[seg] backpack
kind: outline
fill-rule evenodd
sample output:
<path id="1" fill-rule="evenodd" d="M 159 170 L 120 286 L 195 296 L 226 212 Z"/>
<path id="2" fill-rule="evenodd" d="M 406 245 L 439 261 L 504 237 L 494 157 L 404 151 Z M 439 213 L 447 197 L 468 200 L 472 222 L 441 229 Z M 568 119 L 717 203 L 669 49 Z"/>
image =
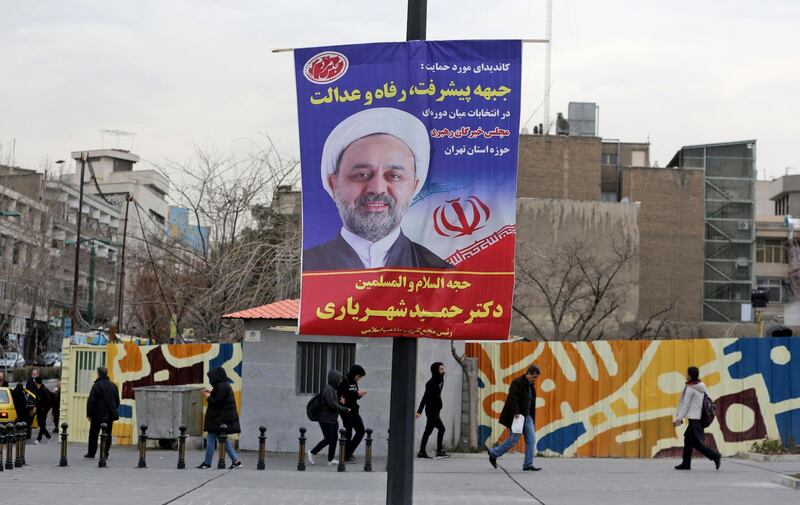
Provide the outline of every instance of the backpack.
<path id="1" fill-rule="evenodd" d="M 716 407 L 714 403 L 708 395 L 709 394 L 704 394 L 700 421 L 703 428 L 706 428 L 712 424 L 716 416 Z"/>
<path id="2" fill-rule="evenodd" d="M 311 398 L 307 404 L 306 410 L 308 419 L 313 422 L 318 422 L 322 408 L 322 397 L 321 393 L 317 393 L 316 395 Z"/>

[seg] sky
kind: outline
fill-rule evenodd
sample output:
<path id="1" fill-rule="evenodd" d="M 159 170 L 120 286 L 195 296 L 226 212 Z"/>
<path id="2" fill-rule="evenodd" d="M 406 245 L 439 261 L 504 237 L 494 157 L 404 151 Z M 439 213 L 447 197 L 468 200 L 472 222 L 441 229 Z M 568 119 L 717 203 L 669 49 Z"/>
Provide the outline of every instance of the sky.
<path id="1" fill-rule="evenodd" d="M 287 159 L 299 156 L 292 53 L 273 53 L 272 49 L 405 40 L 406 2 L 383 0 L 208 1 L 204 0 L 86 0 L 25 2 L 0 0 L 0 159 L 7 160 L 13 148 L 15 164 L 37 170 L 75 150 L 119 147 L 133 150 L 146 164 L 186 160 L 195 144 L 236 152 L 267 133 Z M 663 167 L 682 145 L 756 139 L 759 179 L 800 172 L 800 152 L 796 138 L 800 132 L 800 0 L 673 0 L 666 2 L 624 0 L 553 0 L 551 116 L 567 111 L 568 101 L 597 102 L 600 110 L 599 135 L 630 142 L 651 141 L 651 160 Z M 545 37 L 545 0 L 428 0 L 428 40 L 514 38 L 533 39 Z M 526 44 L 523 53 L 522 121 L 530 127 L 543 121 L 544 45 Z M 101 128 L 134 132 L 134 137 L 102 135 Z"/>

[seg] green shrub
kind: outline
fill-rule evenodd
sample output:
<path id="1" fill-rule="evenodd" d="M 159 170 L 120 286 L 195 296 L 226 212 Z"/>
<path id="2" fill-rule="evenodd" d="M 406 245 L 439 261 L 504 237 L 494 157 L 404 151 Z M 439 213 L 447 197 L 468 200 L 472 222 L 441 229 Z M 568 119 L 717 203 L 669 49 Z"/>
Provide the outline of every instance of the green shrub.
<path id="1" fill-rule="evenodd" d="M 31 370 L 35 368 L 39 370 L 39 375 L 43 380 L 54 379 L 60 379 L 61 375 L 61 368 L 49 367 L 44 367 L 24 366 L 26 367 L 17 368 L 8 371 L 10 376 L 7 380 L 10 382 L 26 382 L 30 376 Z"/>
<path id="2" fill-rule="evenodd" d="M 768 455 L 776 455 L 787 454 L 790 452 L 788 448 L 784 446 L 780 439 L 771 439 L 768 437 L 759 442 L 754 442 L 751 447 L 750 451 L 756 453 Z"/>

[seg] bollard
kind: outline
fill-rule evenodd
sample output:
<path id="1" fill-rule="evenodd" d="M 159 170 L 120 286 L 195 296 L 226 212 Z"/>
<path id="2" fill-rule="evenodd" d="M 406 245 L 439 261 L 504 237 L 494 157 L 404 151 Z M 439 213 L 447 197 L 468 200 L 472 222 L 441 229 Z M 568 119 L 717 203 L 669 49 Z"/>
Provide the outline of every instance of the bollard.
<path id="1" fill-rule="evenodd" d="M 62 432 L 60 436 L 61 438 L 61 455 L 59 463 L 60 467 L 68 467 L 67 453 L 68 435 L 67 431 L 68 425 L 66 422 L 61 424 Z"/>
<path id="2" fill-rule="evenodd" d="M 14 437 L 14 426 L 11 422 L 5 425 L 6 431 L 5 441 L 6 445 L 6 451 L 5 470 L 13 470 L 14 466 L 13 461 Z"/>
<path id="3" fill-rule="evenodd" d="M 298 462 L 297 469 L 299 471 L 306 471 L 305 458 L 305 449 L 306 439 L 305 435 L 306 431 L 306 428 L 302 427 L 299 430 L 300 434 L 299 441 Z"/>
<path id="4" fill-rule="evenodd" d="M 108 434 L 108 425 L 105 423 L 101 423 L 100 428 L 100 445 L 99 449 L 100 455 L 98 462 L 98 468 L 107 468 L 106 452 L 105 450 L 107 442 Z"/>
<path id="5" fill-rule="evenodd" d="M 365 455 L 364 472 L 372 472 L 372 435 L 373 431 L 370 427 L 366 429 L 365 450 Z"/>
<path id="6" fill-rule="evenodd" d="M 265 460 L 266 452 L 266 426 L 260 426 L 259 429 L 260 434 L 258 438 L 259 440 L 259 457 L 257 465 L 257 470 L 265 470 L 266 468 Z"/>
<path id="7" fill-rule="evenodd" d="M 337 467 L 337 472 L 342 472 L 346 471 L 345 458 L 346 447 L 347 441 L 346 430 L 343 428 L 339 430 L 340 437 L 339 442 L 339 463 Z"/>
<path id="8" fill-rule="evenodd" d="M 178 438 L 179 442 L 178 451 L 178 456 L 177 469 L 186 469 L 185 458 L 185 448 L 187 436 L 186 434 L 187 428 L 184 424 L 179 427 L 180 434 Z"/>
<path id="9" fill-rule="evenodd" d="M 22 457 L 21 458 L 22 450 L 21 448 L 26 434 L 25 431 L 25 423 L 21 422 L 17 422 L 15 426 L 16 457 L 14 461 L 14 467 L 19 468 L 23 466 Z"/>
<path id="10" fill-rule="evenodd" d="M 4 463 L 3 454 L 5 447 L 5 434 L 6 432 L 5 425 L 0 425 L 0 472 L 4 471 L 3 461 Z"/>
<path id="11" fill-rule="evenodd" d="M 148 427 L 144 423 L 140 427 L 140 432 L 138 444 L 139 451 L 139 455 L 138 468 L 146 468 L 146 450 L 147 434 L 146 434 Z"/>
<path id="12" fill-rule="evenodd" d="M 227 431 L 228 426 L 225 423 L 220 426 L 220 431 L 218 435 L 218 460 L 217 469 L 226 469 L 225 454 L 227 439 L 228 438 Z"/>
<path id="13" fill-rule="evenodd" d="M 28 436 L 28 428 L 27 423 L 23 422 L 22 425 L 22 432 L 21 453 L 20 458 L 22 462 L 22 466 L 27 465 L 26 460 L 26 451 Z"/>

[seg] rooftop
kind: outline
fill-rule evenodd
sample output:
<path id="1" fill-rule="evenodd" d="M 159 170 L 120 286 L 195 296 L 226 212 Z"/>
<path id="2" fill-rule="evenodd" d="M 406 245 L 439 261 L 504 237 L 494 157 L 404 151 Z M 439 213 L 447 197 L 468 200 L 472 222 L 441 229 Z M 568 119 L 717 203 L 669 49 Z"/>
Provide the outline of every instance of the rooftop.
<path id="1" fill-rule="evenodd" d="M 300 299 L 287 299 L 261 306 L 223 315 L 222 317 L 228 319 L 298 319 Z"/>

